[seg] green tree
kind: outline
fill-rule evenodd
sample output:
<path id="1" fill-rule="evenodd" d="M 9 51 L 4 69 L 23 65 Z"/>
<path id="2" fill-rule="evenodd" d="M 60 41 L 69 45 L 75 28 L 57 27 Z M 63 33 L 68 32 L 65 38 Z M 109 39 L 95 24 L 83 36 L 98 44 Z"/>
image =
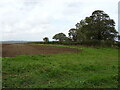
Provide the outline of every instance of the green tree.
<path id="1" fill-rule="evenodd" d="M 120 35 L 118 35 L 118 39 L 120 42 Z"/>
<path id="2" fill-rule="evenodd" d="M 61 41 L 65 41 L 66 39 L 66 35 L 63 33 L 59 33 L 55 35 L 54 34 L 53 39 Z"/>
<path id="3" fill-rule="evenodd" d="M 72 39 L 72 41 L 77 41 L 77 29 L 73 28 L 72 27 L 69 31 L 68 36 L 69 34 L 70 39 Z"/>
<path id="4" fill-rule="evenodd" d="M 84 39 L 93 40 L 105 40 L 103 41 L 107 40 L 114 41 L 115 39 L 116 36 L 117 38 L 117 33 L 118 33 L 115 29 L 115 23 L 113 19 L 110 19 L 109 15 L 104 12 L 105 11 L 99 10 L 95 10 L 97 11 L 94 11 L 90 17 L 86 17 L 85 20 L 81 20 L 80 23 L 78 23 L 76 24 L 77 34 L 78 37 L 76 38 L 80 39 L 81 36 L 82 40 L 84 37 Z"/>
<path id="5" fill-rule="evenodd" d="M 85 24 L 86 26 L 85 20 L 81 20 L 80 23 L 78 23 L 75 25 L 77 30 L 77 41 L 82 41 L 86 40 L 87 37 L 86 36 L 87 30 L 86 32 L 86 28 Z"/>
<path id="6" fill-rule="evenodd" d="M 46 38 L 43 38 L 44 43 L 45 42 L 49 42 L 49 38 L 48 37 L 44 37 Z"/>

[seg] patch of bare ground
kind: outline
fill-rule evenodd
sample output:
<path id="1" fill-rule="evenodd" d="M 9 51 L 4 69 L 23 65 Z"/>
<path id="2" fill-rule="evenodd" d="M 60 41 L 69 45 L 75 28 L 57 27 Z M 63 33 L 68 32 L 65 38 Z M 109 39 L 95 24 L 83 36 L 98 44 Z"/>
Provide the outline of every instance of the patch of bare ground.
<path id="1" fill-rule="evenodd" d="M 41 54 L 46 54 L 44 55 L 49 54 L 53 54 L 66 53 L 70 53 L 68 52 L 75 53 L 80 52 L 80 50 L 76 49 L 69 48 L 59 47 L 48 46 L 40 45 L 36 45 L 22 44 L 2 44 L 2 57 L 14 57 L 20 55 L 26 55 Z"/>

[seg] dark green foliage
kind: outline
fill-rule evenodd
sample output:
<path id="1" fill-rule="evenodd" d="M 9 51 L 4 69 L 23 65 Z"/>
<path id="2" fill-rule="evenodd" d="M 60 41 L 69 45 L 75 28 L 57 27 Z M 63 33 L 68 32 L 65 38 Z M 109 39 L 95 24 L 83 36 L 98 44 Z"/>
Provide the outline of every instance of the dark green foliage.
<path id="1" fill-rule="evenodd" d="M 73 41 L 77 41 L 77 29 L 73 28 L 71 29 L 70 29 L 68 34 L 71 40 Z"/>
<path id="2" fill-rule="evenodd" d="M 61 41 L 65 41 L 66 39 L 66 35 L 63 33 L 60 33 L 56 34 L 54 37 L 53 35 L 53 39 Z"/>
<path id="3" fill-rule="evenodd" d="M 43 39 L 45 43 L 49 42 L 49 38 L 47 37 L 43 38 Z"/>
<path id="4" fill-rule="evenodd" d="M 77 36 L 78 34 L 78 40 L 102 40 L 106 41 L 107 40 L 114 41 L 117 36 L 117 32 L 118 33 L 115 29 L 115 23 L 113 19 L 109 19 L 111 18 L 103 11 L 101 10 L 98 10 L 94 11 L 90 17 L 86 17 L 85 19 L 80 21 L 81 22 L 76 24 L 76 29 L 78 29 L 77 32 L 78 30 Z"/>
<path id="5" fill-rule="evenodd" d="M 75 41 L 77 42 L 71 41 L 56 41 L 42 42 L 33 42 L 33 44 L 55 44 L 68 45 L 80 45 L 91 46 L 95 46 L 108 47 L 116 47 L 116 48 L 120 47 L 120 42 L 115 41 L 117 42 L 110 41 L 106 41 L 92 40 L 86 40 L 82 41 Z"/>
<path id="6" fill-rule="evenodd" d="M 120 35 L 118 35 L 118 40 L 120 40 Z"/>
<path id="7" fill-rule="evenodd" d="M 80 22 L 75 25 L 77 27 L 75 28 L 71 28 L 68 33 L 69 37 L 66 37 L 66 35 L 62 33 L 57 34 L 52 38 L 58 40 L 61 42 L 51 42 L 47 44 L 57 44 L 72 45 L 76 45 L 80 44 L 78 45 L 97 46 L 110 46 L 114 47 L 113 46 L 117 47 L 119 46 L 118 42 L 115 41 L 117 37 L 118 39 L 120 36 L 116 30 L 115 27 L 115 23 L 113 19 L 110 19 L 109 15 L 104 12 L 105 11 L 99 10 L 95 10 L 97 11 L 94 11 L 90 17 L 86 17 L 85 19 L 80 21 Z M 64 41 L 66 42 L 63 42 Z"/>

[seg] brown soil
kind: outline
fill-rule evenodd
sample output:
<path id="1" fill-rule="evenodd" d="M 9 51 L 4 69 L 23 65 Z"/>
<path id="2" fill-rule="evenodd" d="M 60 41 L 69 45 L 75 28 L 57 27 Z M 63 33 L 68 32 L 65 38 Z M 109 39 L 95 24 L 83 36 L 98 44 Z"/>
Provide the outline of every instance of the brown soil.
<path id="1" fill-rule="evenodd" d="M 38 45 L 21 44 L 2 44 L 2 57 L 14 57 L 20 55 L 26 55 L 41 54 L 52 54 L 65 53 L 72 52 L 76 53 L 80 51 L 76 49 L 67 48 L 59 47 L 48 46 Z"/>

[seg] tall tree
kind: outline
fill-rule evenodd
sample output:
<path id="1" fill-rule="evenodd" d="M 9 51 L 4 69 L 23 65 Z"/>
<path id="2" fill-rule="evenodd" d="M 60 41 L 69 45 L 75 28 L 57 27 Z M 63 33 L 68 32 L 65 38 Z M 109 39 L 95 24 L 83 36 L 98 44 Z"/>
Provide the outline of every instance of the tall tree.
<path id="1" fill-rule="evenodd" d="M 99 10 L 95 10 L 97 11 L 94 11 L 90 17 L 86 17 L 85 20 L 81 20 L 81 22 L 76 24 L 76 29 L 79 29 L 77 30 L 78 32 L 78 38 L 83 37 L 86 39 L 93 40 L 110 40 L 114 41 L 116 36 L 117 36 L 117 32 L 118 33 L 115 29 L 115 23 L 113 19 L 110 19 L 109 15 L 104 12 L 105 11 Z"/>
<path id="2" fill-rule="evenodd" d="M 53 39 L 61 41 L 65 41 L 66 39 L 66 35 L 63 33 L 59 33 L 55 35 L 54 34 Z"/>
<path id="3" fill-rule="evenodd" d="M 77 29 L 73 28 L 72 27 L 69 31 L 68 36 L 69 34 L 69 36 L 72 40 L 73 41 L 77 41 Z"/>
<path id="4" fill-rule="evenodd" d="M 80 23 L 78 23 L 75 25 L 77 30 L 76 29 L 77 33 L 77 41 L 82 41 L 86 39 L 86 31 L 85 24 L 86 26 L 85 20 L 81 20 Z"/>

